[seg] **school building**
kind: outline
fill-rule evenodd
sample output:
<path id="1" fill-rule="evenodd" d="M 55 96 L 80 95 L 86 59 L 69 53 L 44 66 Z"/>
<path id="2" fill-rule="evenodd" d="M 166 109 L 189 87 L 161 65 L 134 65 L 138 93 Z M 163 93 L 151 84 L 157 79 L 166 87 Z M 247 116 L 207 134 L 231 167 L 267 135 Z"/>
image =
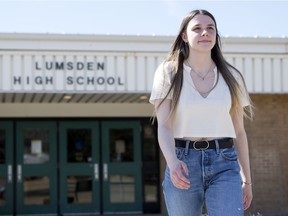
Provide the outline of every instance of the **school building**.
<path id="1" fill-rule="evenodd" d="M 0 215 L 67 215 L 152 214 L 165 215 L 165 205 L 163 199 L 161 185 L 165 163 L 158 146 L 156 125 L 150 123 L 154 108 L 148 103 L 155 70 L 168 52 L 175 36 L 88 35 L 0 33 Z M 288 38 L 263 38 L 223 37 L 222 42 L 223 52 L 228 61 L 239 69 L 245 77 L 249 92 L 256 107 L 254 121 L 245 121 L 249 144 L 254 196 L 253 203 L 247 213 L 267 215 L 288 215 L 288 169 L 286 158 L 288 154 L 288 68 Z"/>

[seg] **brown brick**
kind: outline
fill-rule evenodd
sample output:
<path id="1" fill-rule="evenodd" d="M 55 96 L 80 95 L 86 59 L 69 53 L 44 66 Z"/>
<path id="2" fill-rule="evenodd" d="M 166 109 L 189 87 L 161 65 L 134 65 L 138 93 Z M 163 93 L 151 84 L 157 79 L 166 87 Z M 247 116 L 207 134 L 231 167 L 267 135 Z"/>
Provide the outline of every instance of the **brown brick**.
<path id="1" fill-rule="evenodd" d="M 253 191 L 254 197 L 251 209 L 256 210 L 263 214 L 274 213 L 283 214 L 288 212 L 288 168 L 286 159 L 288 158 L 288 142 L 287 138 L 288 130 L 287 118 L 288 114 L 288 95 L 280 94 L 257 94 L 251 95 L 252 101 L 256 104 L 255 117 L 253 121 L 246 120 L 245 124 L 249 145 L 250 151 L 251 169 L 253 181 Z"/>

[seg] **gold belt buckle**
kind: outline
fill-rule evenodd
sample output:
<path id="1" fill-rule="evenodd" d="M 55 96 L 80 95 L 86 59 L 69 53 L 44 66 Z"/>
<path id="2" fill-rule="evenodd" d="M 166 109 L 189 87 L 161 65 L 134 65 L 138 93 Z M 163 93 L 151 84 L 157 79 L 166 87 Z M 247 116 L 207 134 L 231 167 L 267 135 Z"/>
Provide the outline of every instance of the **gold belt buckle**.
<path id="1" fill-rule="evenodd" d="M 206 140 L 200 140 L 198 141 L 194 141 L 193 144 L 193 148 L 196 150 L 205 150 L 209 148 L 209 142 Z M 207 143 L 207 146 L 203 148 L 196 148 L 195 144 L 198 142 L 203 142 L 203 141 Z"/>

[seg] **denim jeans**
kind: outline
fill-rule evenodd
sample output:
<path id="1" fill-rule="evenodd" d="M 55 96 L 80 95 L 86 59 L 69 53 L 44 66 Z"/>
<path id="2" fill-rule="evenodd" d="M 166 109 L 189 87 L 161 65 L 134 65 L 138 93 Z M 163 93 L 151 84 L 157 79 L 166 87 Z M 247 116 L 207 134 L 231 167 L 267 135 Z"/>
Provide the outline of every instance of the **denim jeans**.
<path id="1" fill-rule="evenodd" d="M 216 149 L 198 150 L 180 148 L 176 148 L 177 158 L 186 163 L 189 171 L 190 188 L 186 190 L 176 188 L 171 181 L 169 168 L 166 167 L 164 180 L 162 184 L 166 206 L 169 216 L 201 216 L 204 203 L 206 204 L 207 211 L 209 216 L 243 216 L 242 188 L 241 183 L 240 168 L 237 159 L 237 153 L 234 146 L 232 148 L 220 149 L 217 141 Z"/>

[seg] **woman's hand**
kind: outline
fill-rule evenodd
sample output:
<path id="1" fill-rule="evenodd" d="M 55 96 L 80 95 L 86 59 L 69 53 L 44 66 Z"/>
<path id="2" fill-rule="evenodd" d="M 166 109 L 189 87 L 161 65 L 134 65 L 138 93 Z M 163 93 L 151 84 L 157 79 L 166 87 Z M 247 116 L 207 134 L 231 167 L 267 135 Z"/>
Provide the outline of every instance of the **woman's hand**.
<path id="1" fill-rule="evenodd" d="M 188 176 L 189 175 L 187 166 L 184 162 L 177 159 L 173 164 L 169 166 L 170 170 L 170 177 L 172 182 L 176 188 L 183 189 L 189 189 L 190 187 L 190 182 L 184 175 Z"/>
<path id="2" fill-rule="evenodd" d="M 244 210 L 248 209 L 250 207 L 252 200 L 253 197 L 252 192 L 252 185 L 243 184 L 242 186 L 243 196 L 243 204 Z"/>

